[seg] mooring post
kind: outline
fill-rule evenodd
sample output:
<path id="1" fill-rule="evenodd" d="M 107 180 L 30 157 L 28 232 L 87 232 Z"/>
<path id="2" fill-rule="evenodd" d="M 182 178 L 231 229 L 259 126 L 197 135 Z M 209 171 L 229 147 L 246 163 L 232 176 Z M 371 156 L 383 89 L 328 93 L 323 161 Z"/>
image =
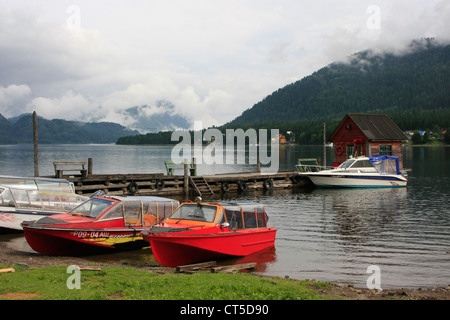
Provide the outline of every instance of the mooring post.
<path id="1" fill-rule="evenodd" d="M 37 118 L 37 114 L 35 110 L 33 113 L 33 131 L 34 151 L 34 173 L 35 177 L 39 177 L 39 165 L 38 146 L 38 135 Z"/>
<path id="2" fill-rule="evenodd" d="M 196 159 L 194 156 L 192 159 L 193 170 L 193 174 L 191 175 L 196 176 L 197 176 L 197 166 Z"/>
<path id="3" fill-rule="evenodd" d="M 93 158 L 88 158 L 88 175 L 92 175 L 93 171 Z"/>
<path id="4" fill-rule="evenodd" d="M 186 197 L 188 196 L 189 192 L 189 163 L 187 159 L 184 159 L 184 193 Z"/>
<path id="5" fill-rule="evenodd" d="M 260 153 L 260 147 L 258 144 L 257 149 L 257 172 L 259 173 L 261 172 L 261 168 Z"/>
<path id="6" fill-rule="evenodd" d="M 323 163 L 324 171 L 326 168 L 326 123 L 323 123 L 323 159 Z"/>

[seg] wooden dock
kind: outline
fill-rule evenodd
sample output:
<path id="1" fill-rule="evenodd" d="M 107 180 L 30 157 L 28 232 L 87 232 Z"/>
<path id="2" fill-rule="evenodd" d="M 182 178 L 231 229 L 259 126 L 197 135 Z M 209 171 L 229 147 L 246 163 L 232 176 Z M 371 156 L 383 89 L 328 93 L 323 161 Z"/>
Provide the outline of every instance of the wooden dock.
<path id="1" fill-rule="evenodd" d="M 190 194 L 201 196 L 207 198 L 217 194 L 229 192 L 244 192 L 258 190 L 268 190 L 285 189 L 301 187 L 310 187 L 311 183 L 309 179 L 298 175 L 298 171 L 283 171 L 273 174 L 254 172 L 221 174 L 201 176 L 189 176 L 185 179 L 185 175 L 165 175 L 164 173 L 144 174 L 95 174 L 68 176 L 63 177 L 74 183 L 75 189 L 78 194 L 90 195 L 99 190 L 103 190 L 107 195 L 130 196 L 162 196 L 185 195 L 187 189 Z M 188 185 L 186 189 L 185 182 L 186 180 Z"/>
<path id="2" fill-rule="evenodd" d="M 262 190 L 286 189 L 300 187 L 311 187 L 312 183 L 308 178 L 299 175 L 297 171 L 280 171 L 276 173 L 250 172 L 197 176 L 197 169 L 194 163 L 176 164 L 170 161 L 165 162 L 167 174 L 162 173 L 142 174 L 92 174 L 92 161 L 90 157 L 87 170 L 85 162 L 54 162 L 55 177 L 64 178 L 73 183 L 78 194 L 89 195 L 100 190 L 108 195 L 125 196 L 155 196 L 192 195 L 210 198 L 215 194 L 230 192 L 242 192 Z M 183 175 L 175 175 L 175 170 L 183 170 Z"/>

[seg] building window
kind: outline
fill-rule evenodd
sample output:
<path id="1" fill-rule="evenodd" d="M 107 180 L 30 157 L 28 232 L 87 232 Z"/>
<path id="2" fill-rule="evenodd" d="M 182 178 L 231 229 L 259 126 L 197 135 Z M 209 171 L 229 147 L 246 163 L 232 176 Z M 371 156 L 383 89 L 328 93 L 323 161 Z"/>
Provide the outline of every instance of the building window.
<path id="1" fill-rule="evenodd" d="M 354 147 L 353 145 L 347 145 L 347 159 L 349 159 L 353 157 Z"/>
<path id="2" fill-rule="evenodd" d="M 379 154 L 382 155 L 388 155 L 392 156 L 392 145 L 387 145 L 388 144 L 384 145 L 379 145 Z"/>

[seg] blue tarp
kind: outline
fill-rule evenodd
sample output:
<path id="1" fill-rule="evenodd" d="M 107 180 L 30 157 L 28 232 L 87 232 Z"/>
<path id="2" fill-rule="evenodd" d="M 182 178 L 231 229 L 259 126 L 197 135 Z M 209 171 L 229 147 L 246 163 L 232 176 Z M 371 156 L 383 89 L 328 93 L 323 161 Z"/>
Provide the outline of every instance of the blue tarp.
<path id="1" fill-rule="evenodd" d="M 380 166 L 375 164 L 377 163 L 383 163 L 387 160 L 395 160 L 396 172 L 399 176 L 400 175 L 399 162 L 398 157 L 394 156 L 382 155 L 375 155 L 377 156 L 369 157 L 369 159 L 374 166 L 380 171 L 379 167 Z M 382 171 L 386 172 L 389 170 L 385 170 L 384 166 L 382 166 Z"/>

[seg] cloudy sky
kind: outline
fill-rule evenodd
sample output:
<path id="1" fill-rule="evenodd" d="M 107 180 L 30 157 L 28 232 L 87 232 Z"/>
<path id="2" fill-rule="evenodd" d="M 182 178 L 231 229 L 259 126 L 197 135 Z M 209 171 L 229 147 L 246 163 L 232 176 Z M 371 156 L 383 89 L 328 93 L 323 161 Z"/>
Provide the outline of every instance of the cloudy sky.
<path id="1" fill-rule="evenodd" d="M 35 110 L 39 115 L 51 119 L 58 118 L 83 121 L 98 120 L 122 122 L 120 111 L 133 106 L 144 105 L 154 106 L 157 100 L 166 100 L 175 104 L 175 111 L 193 121 L 203 121 L 203 126 L 220 125 L 233 119 L 274 91 L 304 77 L 334 61 L 340 61 L 355 52 L 370 48 L 401 51 L 410 40 L 425 37 L 434 37 L 444 40 L 450 39 L 450 1 L 446 0 L 319 0 L 313 1 L 285 0 L 71 0 L 0 0 L 0 113 L 7 118 Z"/>

